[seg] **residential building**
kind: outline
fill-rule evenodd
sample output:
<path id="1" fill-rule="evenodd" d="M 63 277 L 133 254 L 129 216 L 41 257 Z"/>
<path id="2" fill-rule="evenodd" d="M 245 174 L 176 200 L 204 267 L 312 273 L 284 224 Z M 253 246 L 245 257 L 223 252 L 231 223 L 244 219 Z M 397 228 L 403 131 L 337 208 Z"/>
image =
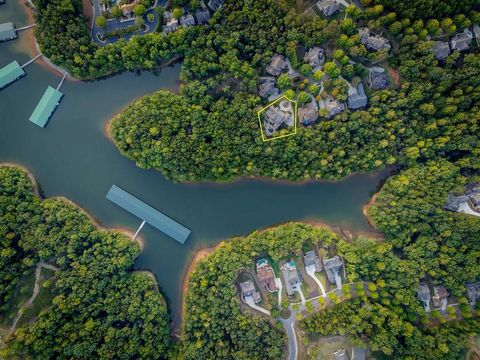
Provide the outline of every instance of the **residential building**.
<path id="1" fill-rule="evenodd" d="M 180 18 L 180 24 L 185 27 L 192 26 L 196 25 L 195 24 L 195 20 L 194 17 L 190 14 L 186 15 L 185 15 Z"/>
<path id="2" fill-rule="evenodd" d="M 323 264 L 326 271 L 327 277 L 330 283 L 335 284 L 336 284 L 337 288 L 340 289 L 342 284 L 341 273 L 343 266 L 343 262 L 341 258 L 337 255 L 335 255 L 335 256 L 329 259 L 324 259 L 324 264 Z"/>
<path id="3" fill-rule="evenodd" d="M 435 287 L 434 288 L 434 294 L 432 298 L 433 305 L 435 309 L 439 309 L 443 311 L 445 311 L 447 307 L 449 294 L 446 288 L 442 286 L 437 286 Z"/>
<path id="4" fill-rule="evenodd" d="M 259 95 L 264 98 L 268 97 L 272 95 L 278 95 L 280 92 L 278 88 L 276 88 L 276 79 L 273 77 L 261 77 L 259 81 Z"/>
<path id="5" fill-rule="evenodd" d="M 283 70 L 287 67 L 287 63 L 282 55 L 276 54 L 275 54 L 272 58 L 270 62 L 271 63 L 266 66 L 266 72 L 274 76 L 279 76 Z"/>
<path id="6" fill-rule="evenodd" d="M 463 33 L 458 33 L 453 37 L 450 39 L 451 47 L 452 51 L 456 50 L 461 51 L 465 51 L 469 49 L 470 49 L 473 37 L 473 35 L 470 31 L 469 29 L 465 29 Z"/>
<path id="7" fill-rule="evenodd" d="M 307 52 L 304 57 L 304 61 L 312 66 L 313 70 L 319 70 L 324 63 L 325 62 L 325 58 L 324 49 L 319 47 L 314 47 L 310 49 Z"/>
<path id="8" fill-rule="evenodd" d="M 333 353 L 334 357 L 335 360 L 349 360 L 348 354 L 346 353 L 345 349 L 340 349 L 338 350 L 337 350 Z"/>
<path id="9" fill-rule="evenodd" d="M 327 17 L 332 15 L 336 12 L 340 10 L 340 7 L 338 3 L 334 0 L 321 0 L 316 3 L 318 9 L 322 12 L 323 16 Z"/>
<path id="10" fill-rule="evenodd" d="M 274 271 L 272 267 L 268 262 L 268 260 L 263 258 L 257 261 L 256 268 L 257 275 L 258 281 L 260 286 L 265 286 L 269 292 L 273 292 L 278 290 L 278 289 L 275 283 L 275 275 Z"/>
<path id="11" fill-rule="evenodd" d="M 210 18 L 210 12 L 206 9 L 201 9 L 196 11 L 195 15 L 197 22 L 198 25 L 206 24 L 209 22 Z"/>
<path id="12" fill-rule="evenodd" d="M 130 17 L 134 11 L 135 7 L 140 3 L 140 0 L 136 0 L 131 3 L 120 5 L 120 8 L 124 17 Z"/>
<path id="13" fill-rule="evenodd" d="M 365 360 L 366 358 L 366 349 L 358 347 L 353 347 L 352 352 L 352 360 Z"/>
<path id="14" fill-rule="evenodd" d="M 480 216 L 480 183 L 472 183 L 465 186 L 465 193 L 449 193 L 446 202 L 445 209 L 457 212 L 466 213 L 471 215 Z"/>
<path id="15" fill-rule="evenodd" d="M 0 24 L 0 42 L 2 42 L 12 40 L 17 38 L 17 35 L 14 24 L 11 22 L 6 22 L 8 23 L 4 23 Z"/>
<path id="16" fill-rule="evenodd" d="M 321 107 L 327 110 L 327 117 L 330 118 L 344 111 L 345 109 L 345 105 L 337 99 L 335 99 L 331 96 L 328 96 L 325 100 L 321 101 L 320 102 Z"/>
<path id="17" fill-rule="evenodd" d="M 290 261 L 286 262 L 280 267 L 282 274 L 286 287 L 286 292 L 289 296 L 293 295 L 295 291 L 300 288 L 301 282 L 295 263 L 292 258 Z"/>
<path id="18" fill-rule="evenodd" d="M 476 23 L 473 27 L 473 32 L 476 39 L 477 45 L 478 47 L 480 44 L 480 26 L 477 24 Z"/>
<path id="19" fill-rule="evenodd" d="M 248 280 L 239 284 L 242 292 L 242 296 L 244 300 L 248 297 L 252 297 L 254 301 L 254 303 L 258 303 L 261 302 L 261 298 L 260 294 L 256 289 L 253 281 L 252 280 Z"/>
<path id="20" fill-rule="evenodd" d="M 431 294 L 428 285 L 421 283 L 419 287 L 417 289 L 417 296 L 418 298 L 423 304 L 425 311 L 428 312 L 430 311 L 430 306 Z"/>
<path id="21" fill-rule="evenodd" d="M 294 126 L 295 119 L 294 115 L 294 111 L 291 103 L 287 100 L 280 100 L 278 104 L 273 105 L 267 108 L 263 113 L 263 123 L 266 135 L 270 136 L 282 126 L 284 125 L 290 127 Z"/>
<path id="22" fill-rule="evenodd" d="M 472 284 L 468 284 L 466 285 L 467 297 L 469 301 L 470 305 L 475 306 L 476 302 L 480 299 L 480 282 Z"/>
<path id="23" fill-rule="evenodd" d="M 168 22 L 167 24 L 162 26 L 162 31 L 165 33 L 176 31 L 180 25 L 179 24 L 178 20 L 174 18 L 171 18 Z"/>
<path id="24" fill-rule="evenodd" d="M 299 108 L 298 107 L 297 114 L 298 120 L 304 125 L 309 125 L 314 123 L 318 118 L 318 109 L 315 101 L 312 101 L 306 105 Z"/>
<path id="25" fill-rule="evenodd" d="M 348 108 L 353 110 L 356 109 L 364 107 L 367 105 L 368 100 L 364 90 L 363 84 L 359 83 L 356 87 L 350 86 L 352 85 L 349 86 L 347 103 Z"/>
<path id="26" fill-rule="evenodd" d="M 450 53 L 450 49 L 449 44 L 448 42 L 440 41 L 436 41 L 433 47 L 432 48 L 434 55 L 437 60 L 442 60 L 448 57 Z"/>
<path id="27" fill-rule="evenodd" d="M 212 11 L 216 11 L 218 10 L 223 6 L 224 2 L 224 0 L 211 0 L 208 2 L 208 6 Z"/>
<path id="28" fill-rule="evenodd" d="M 389 40 L 379 35 L 372 35 L 369 29 L 364 27 L 359 29 L 358 34 L 360 38 L 361 43 L 365 45 L 366 48 L 370 50 L 377 51 L 384 50 L 389 51 L 391 47 Z"/>
<path id="29" fill-rule="evenodd" d="M 313 250 L 311 250 L 306 252 L 303 256 L 304 263 L 306 269 L 312 268 L 313 272 L 318 272 L 322 271 L 322 267 L 321 262 L 319 258 Z"/>
<path id="30" fill-rule="evenodd" d="M 370 70 L 369 73 L 368 85 L 369 85 L 371 89 L 375 90 L 379 90 L 386 89 L 389 85 L 389 80 L 387 75 L 384 70 L 383 72 Z"/>

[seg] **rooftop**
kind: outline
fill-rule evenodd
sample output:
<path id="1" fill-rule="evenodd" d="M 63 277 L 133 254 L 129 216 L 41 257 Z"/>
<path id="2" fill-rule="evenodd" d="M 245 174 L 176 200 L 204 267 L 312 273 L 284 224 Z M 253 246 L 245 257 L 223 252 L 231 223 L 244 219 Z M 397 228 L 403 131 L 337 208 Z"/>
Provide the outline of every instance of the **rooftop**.
<path id="1" fill-rule="evenodd" d="M 8 23 L 4 23 L 0 24 L 0 42 L 11 40 L 17 38 L 17 35 L 14 24 L 11 22 L 6 22 Z"/>
<path id="2" fill-rule="evenodd" d="M 0 89 L 4 88 L 5 87 L 15 81 L 19 78 L 25 75 L 25 73 L 18 62 L 19 61 L 13 61 L 0 69 Z"/>
<path id="3" fill-rule="evenodd" d="M 438 60 L 442 60 L 446 58 L 450 54 L 450 50 L 449 43 L 447 42 L 440 41 L 436 41 L 433 47 L 432 48 L 432 52 L 433 50 L 436 59 Z"/>
<path id="4" fill-rule="evenodd" d="M 43 128 L 45 127 L 60 101 L 64 94 L 50 86 L 48 86 L 47 90 L 46 90 L 29 119 L 30 121 Z"/>
<path id="5" fill-rule="evenodd" d="M 453 37 L 451 39 L 451 47 L 452 51 L 454 50 L 463 51 L 468 50 L 471 46 L 473 35 L 470 31 L 469 29 L 465 29 L 464 32 L 458 33 Z"/>
<path id="6" fill-rule="evenodd" d="M 349 87 L 347 103 L 348 108 L 351 109 L 357 109 L 366 106 L 368 101 L 367 97 L 365 93 L 364 88 L 362 83 L 359 83 L 356 87 L 350 86 Z"/>

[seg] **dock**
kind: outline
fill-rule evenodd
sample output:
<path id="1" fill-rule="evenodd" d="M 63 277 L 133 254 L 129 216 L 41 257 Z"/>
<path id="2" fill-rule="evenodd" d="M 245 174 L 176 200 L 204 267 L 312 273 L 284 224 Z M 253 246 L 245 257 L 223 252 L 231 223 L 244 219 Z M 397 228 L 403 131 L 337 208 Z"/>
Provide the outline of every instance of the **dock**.
<path id="1" fill-rule="evenodd" d="M 191 232 L 190 230 L 152 207 L 124 190 L 113 184 L 106 196 L 106 198 L 120 207 L 141 219 L 145 222 L 151 225 L 180 243 L 184 244 Z"/>
<path id="2" fill-rule="evenodd" d="M 18 62 L 18 61 L 15 60 L 0 69 L 0 89 L 2 89 L 7 86 L 14 82 L 20 78 L 26 75 L 26 74 Z"/>
<path id="3" fill-rule="evenodd" d="M 49 85 L 36 107 L 29 119 L 29 120 L 42 128 L 46 126 L 52 115 L 55 110 L 59 104 L 63 94 L 59 91 L 50 86 Z"/>
<path id="4" fill-rule="evenodd" d="M 17 38 L 17 34 L 13 22 L 8 22 L 6 23 L 1 23 L 0 26 L 0 42 L 3 42 L 15 39 Z"/>

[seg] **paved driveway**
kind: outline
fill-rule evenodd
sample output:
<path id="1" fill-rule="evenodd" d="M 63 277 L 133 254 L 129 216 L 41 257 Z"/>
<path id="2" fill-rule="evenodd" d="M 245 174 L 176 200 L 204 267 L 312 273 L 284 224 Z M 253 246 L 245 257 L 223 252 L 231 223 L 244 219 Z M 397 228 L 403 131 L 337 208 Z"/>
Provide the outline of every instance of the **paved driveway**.
<path id="1" fill-rule="evenodd" d="M 291 360 L 296 360 L 298 355 L 298 347 L 297 340 L 294 327 L 295 317 L 295 312 L 293 311 L 292 310 L 290 318 L 286 319 L 284 319 L 280 318 L 280 320 L 284 326 L 287 332 L 289 352 L 289 356 L 288 359 Z"/>

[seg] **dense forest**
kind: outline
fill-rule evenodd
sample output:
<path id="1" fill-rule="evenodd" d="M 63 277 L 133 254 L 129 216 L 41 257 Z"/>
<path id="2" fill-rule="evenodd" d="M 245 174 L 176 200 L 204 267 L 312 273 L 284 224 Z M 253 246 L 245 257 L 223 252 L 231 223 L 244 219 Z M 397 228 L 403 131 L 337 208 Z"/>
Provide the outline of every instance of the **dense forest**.
<path id="1" fill-rule="evenodd" d="M 19 327 L 6 341 L 6 348 L 0 350 L 0 358 L 8 358 L 18 356 L 35 359 L 153 359 L 166 358 L 171 346 L 169 331 L 169 319 L 165 300 L 156 288 L 155 280 L 146 274 L 131 272 L 134 261 L 140 251 L 139 245 L 120 233 L 97 229 L 82 211 L 66 200 L 54 198 L 41 201 L 34 193 L 33 185 L 26 174 L 16 167 L 0 166 L 0 319 L 17 300 L 16 288 L 25 276 L 33 276 L 30 270 L 40 261 L 48 262 L 57 267 L 54 277 L 55 296 L 42 310 L 34 321 Z M 11 323 L 6 323 L 1 326 L 9 327 Z"/>

